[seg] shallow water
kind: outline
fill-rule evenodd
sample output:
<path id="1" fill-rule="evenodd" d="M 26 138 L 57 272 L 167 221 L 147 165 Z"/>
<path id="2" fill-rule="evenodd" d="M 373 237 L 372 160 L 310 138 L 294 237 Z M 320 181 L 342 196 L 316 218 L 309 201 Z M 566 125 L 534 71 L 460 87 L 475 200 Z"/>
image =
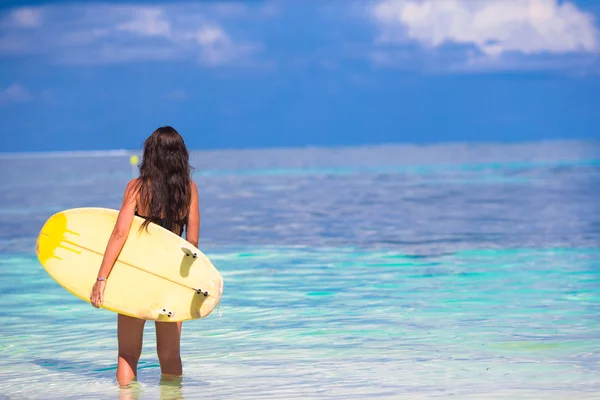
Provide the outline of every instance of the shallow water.
<path id="1" fill-rule="evenodd" d="M 115 314 L 96 309 L 66 292 L 48 276 L 35 257 L 34 246 L 38 230 L 51 214 L 62 209 L 82 206 L 119 207 L 123 188 L 131 174 L 127 155 L 20 155 L 0 158 L 0 334 L 0 399 L 104 399 L 108 398 L 149 399 L 426 398 L 599 399 L 600 383 L 600 143 L 563 142 L 514 145 L 387 146 L 357 149 L 300 149 L 194 152 L 192 159 L 201 197 L 202 226 L 200 247 L 225 277 L 225 290 L 220 307 L 206 319 L 184 323 L 182 343 L 183 381 L 161 382 L 152 322 L 147 323 L 138 382 L 125 390 L 115 386 L 116 338 Z"/>

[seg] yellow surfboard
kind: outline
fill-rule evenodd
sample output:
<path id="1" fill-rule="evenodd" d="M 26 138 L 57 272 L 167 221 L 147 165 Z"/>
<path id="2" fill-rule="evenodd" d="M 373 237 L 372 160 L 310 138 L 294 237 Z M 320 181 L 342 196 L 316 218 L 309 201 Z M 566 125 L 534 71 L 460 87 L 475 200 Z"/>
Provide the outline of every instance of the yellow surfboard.
<path id="1" fill-rule="evenodd" d="M 139 228 L 145 220 L 136 216 L 126 242 L 110 274 L 105 286 L 103 309 L 143 319 L 174 322 L 202 318 L 208 316 L 220 300 L 223 289 L 223 277 L 203 253 L 181 237 L 153 223 L 148 226 L 148 231 Z M 40 231 L 36 246 L 36 253 L 40 262 L 52 278 L 74 295 L 89 303 L 89 298 L 110 236 L 114 227 L 118 214 L 117 210 L 101 208 L 76 208 L 59 212 L 48 219 Z"/>

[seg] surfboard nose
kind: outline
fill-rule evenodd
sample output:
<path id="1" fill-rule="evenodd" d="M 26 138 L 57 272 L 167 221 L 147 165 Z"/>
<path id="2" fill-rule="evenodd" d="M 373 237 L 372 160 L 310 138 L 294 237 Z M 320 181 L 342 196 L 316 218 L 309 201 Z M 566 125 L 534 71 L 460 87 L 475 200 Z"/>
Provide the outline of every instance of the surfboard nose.
<path id="1" fill-rule="evenodd" d="M 67 219 L 64 213 L 57 213 L 48 219 L 40 231 L 36 243 L 36 254 L 41 264 L 44 265 L 51 258 L 55 256 L 55 251 L 62 241 L 67 230 Z"/>

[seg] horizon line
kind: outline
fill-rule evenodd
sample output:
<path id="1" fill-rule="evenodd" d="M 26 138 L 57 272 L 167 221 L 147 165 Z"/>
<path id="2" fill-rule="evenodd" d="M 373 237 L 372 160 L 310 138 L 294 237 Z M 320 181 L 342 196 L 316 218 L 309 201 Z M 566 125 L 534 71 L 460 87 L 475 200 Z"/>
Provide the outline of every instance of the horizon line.
<path id="1" fill-rule="evenodd" d="M 367 148 L 390 147 L 427 147 L 457 145 L 468 145 L 472 146 L 493 145 L 515 146 L 516 145 L 550 143 L 577 142 L 585 143 L 594 142 L 600 143 L 600 139 L 594 138 L 548 138 L 544 139 L 536 139 L 504 141 L 452 141 L 420 142 L 386 142 L 365 144 L 321 145 L 285 146 L 255 147 L 228 147 L 202 148 L 187 148 L 190 153 L 206 152 L 228 152 L 282 150 L 310 150 L 354 149 Z M 122 148 L 118 149 L 59 150 L 33 151 L 14 151 L 0 152 L 0 159 L 40 157 L 45 158 L 76 157 L 117 157 L 137 155 L 143 152 L 143 148 L 133 149 Z"/>

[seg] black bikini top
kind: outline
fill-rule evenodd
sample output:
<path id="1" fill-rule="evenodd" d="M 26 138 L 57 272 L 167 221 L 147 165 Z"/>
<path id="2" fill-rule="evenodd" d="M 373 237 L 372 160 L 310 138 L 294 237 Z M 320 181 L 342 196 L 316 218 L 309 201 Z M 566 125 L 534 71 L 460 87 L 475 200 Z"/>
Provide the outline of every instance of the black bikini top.
<path id="1" fill-rule="evenodd" d="M 182 235 L 184 226 L 187 224 L 187 217 L 184 218 L 174 222 L 180 227 L 178 235 L 180 236 Z M 154 222 L 168 230 L 166 218 L 161 218 Z M 140 215 L 136 209 L 135 214 L 135 215 L 145 219 L 149 217 Z"/>

